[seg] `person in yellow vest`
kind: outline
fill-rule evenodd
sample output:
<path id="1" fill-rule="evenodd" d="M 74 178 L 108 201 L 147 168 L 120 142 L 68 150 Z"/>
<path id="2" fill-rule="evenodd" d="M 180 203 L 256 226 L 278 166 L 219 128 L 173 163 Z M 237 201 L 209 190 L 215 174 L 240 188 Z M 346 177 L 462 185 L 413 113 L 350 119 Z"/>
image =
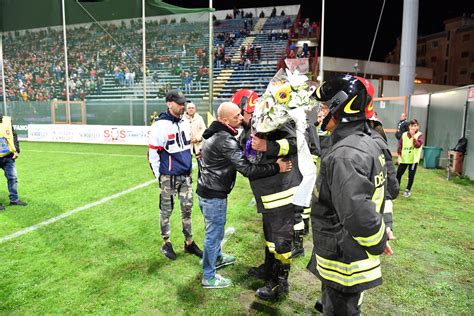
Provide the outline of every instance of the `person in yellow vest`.
<path id="1" fill-rule="evenodd" d="M 159 116 L 157 112 L 158 111 L 153 111 L 153 112 L 150 116 L 150 122 L 149 122 L 151 126 L 156 120 L 157 122 L 157 120 Z"/>
<path id="2" fill-rule="evenodd" d="M 0 167 L 2 168 L 7 179 L 9 195 L 10 205 L 26 206 L 28 203 L 19 200 L 17 188 L 17 175 L 15 161 L 19 156 L 20 150 L 18 139 L 11 122 L 11 117 L 0 115 Z M 5 210 L 4 205 L 0 204 L 0 211 Z"/>
<path id="3" fill-rule="evenodd" d="M 396 178 L 400 184 L 401 179 L 407 168 L 409 168 L 408 183 L 405 191 L 402 195 L 407 199 L 411 194 L 411 190 L 414 180 L 418 163 L 419 163 L 424 140 L 424 135 L 419 130 L 419 124 L 416 119 L 412 119 L 409 124 L 409 131 L 403 133 L 398 146 L 398 157 L 399 165 L 397 169 L 397 173 Z"/>

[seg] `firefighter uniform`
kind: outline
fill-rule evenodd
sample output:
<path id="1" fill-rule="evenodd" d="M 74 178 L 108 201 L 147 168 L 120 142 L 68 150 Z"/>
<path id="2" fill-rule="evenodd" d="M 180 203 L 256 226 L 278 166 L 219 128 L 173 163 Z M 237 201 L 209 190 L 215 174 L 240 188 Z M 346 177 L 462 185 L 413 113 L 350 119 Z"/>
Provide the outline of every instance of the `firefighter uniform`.
<path id="1" fill-rule="evenodd" d="M 258 213 L 262 213 L 264 234 L 266 242 L 264 266 L 268 282 L 266 286 L 257 290 L 257 295 L 263 299 L 274 299 L 288 292 L 288 278 L 292 257 L 293 228 L 296 206 L 292 204 L 294 192 L 303 179 L 298 166 L 295 126 L 292 121 L 279 129 L 265 135 L 267 142 L 267 149 L 259 163 L 264 164 L 275 161 L 280 157 L 285 157 L 292 162 L 293 167 L 290 172 L 277 174 L 273 176 L 249 181 L 256 201 Z"/>
<path id="2" fill-rule="evenodd" d="M 344 124 L 334 131 L 331 137 L 334 145 L 323 158 L 317 183 L 318 197 L 313 200 L 312 217 L 314 252 L 308 267 L 323 283 L 323 301 L 325 312 L 332 313 L 325 308 L 334 308 L 332 312 L 338 315 L 340 311 L 358 310 L 358 302 L 363 291 L 381 284 L 382 280 L 379 255 L 383 253 L 387 239 L 382 215 L 384 207 L 387 174 L 384 155 L 373 139 L 364 133 L 359 122 Z M 344 302 L 349 305 L 333 304 L 339 300 L 338 296 L 346 296 Z"/>
<path id="3" fill-rule="evenodd" d="M 394 165 L 392 156 L 386 140 L 376 129 L 371 128 L 371 135 L 381 150 L 384 155 L 387 171 L 387 185 L 385 205 L 383 212 L 383 216 L 384 222 L 386 226 L 393 230 L 393 201 L 398 195 L 400 187 L 398 181 L 396 177 L 396 170 Z"/>

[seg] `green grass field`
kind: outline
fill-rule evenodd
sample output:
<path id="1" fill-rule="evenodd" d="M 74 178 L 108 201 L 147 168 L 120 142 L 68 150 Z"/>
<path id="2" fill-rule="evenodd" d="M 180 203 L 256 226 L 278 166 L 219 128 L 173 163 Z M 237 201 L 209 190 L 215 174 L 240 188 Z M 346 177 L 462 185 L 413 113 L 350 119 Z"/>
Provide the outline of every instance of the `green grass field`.
<path id="1" fill-rule="evenodd" d="M 314 302 L 320 293 L 320 282 L 305 269 L 312 247 L 311 236 L 305 239 L 306 256 L 295 260 L 290 276 L 290 295 L 285 301 L 269 303 L 255 299 L 254 292 L 262 283 L 246 276 L 246 271 L 263 260 L 263 243 L 260 215 L 256 214 L 247 180 L 241 177 L 229 198 L 227 227 L 235 227 L 236 231 L 225 244 L 224 250 L 236 256 L 237 263 L 220 271 L 235 282 L 232 287 L 219 290 L 201 289 L 201 269 L 198 258 L 183 253 L 179 208 L 172 216 L 172 240 L 178 255 L 177 261 L 169 261 L 160 252 L 161 241 L 159 229 L 158 189 L 148 165 L 145 146 L 120 146 L 73 144 L 35 143 L 21 142 L 22 152 L 17 162 L 20 198 L 30 203 L 27 207 L 12 206 L 0 214 L 0 315 L 75 314 L 249 315 L 268 314 L 277 315 L 312 314 Z M 474 201 L 473 181 L 447 181 L 443 170 L 427 170 L 419 168 L 410 199 L 399 198 L 394 202 L 396 240 L 391 243 L 396 255 L 383 258 L 384 285 L 366 292 L 362 311 L 367 315 L 474 315 L 473 285 L 474 257 L 474 231 L 473 227 Z M 203 235 L 203 219 L 196 202 L 193 217 L 194 238 L 202 247 Z M 0 191 L 0 203 L 8 204 L 8 195 L 5 178 Z M 11 235 L 31 226 L 37 228 L 16 237 Z M 34 226 L 54 217 L 56 222 Z M 60 214 L 72 214 L 68 217 L 57 218 Z"/>

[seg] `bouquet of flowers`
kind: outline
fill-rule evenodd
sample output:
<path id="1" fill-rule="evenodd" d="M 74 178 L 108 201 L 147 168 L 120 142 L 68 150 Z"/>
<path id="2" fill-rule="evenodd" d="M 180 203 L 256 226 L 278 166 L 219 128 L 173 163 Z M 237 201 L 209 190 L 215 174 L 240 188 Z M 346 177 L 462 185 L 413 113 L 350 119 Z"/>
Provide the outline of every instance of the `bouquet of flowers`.
<path id="1" fill-rule="evenodd" d="M 316 178 L 316 168 L 313 162 L 305 136 L 307 126 L 307 121 L 306 112 L 311 110 L 319 104 L 315 99 L 310 97 L 317 88 L 316 84 L 310 84 L 307 76 L 299 73 L 296 69 L 293 73 L 288 70 L 280 69 L 270 82 L 264 94 L 257 100 L 252 120 L 252 134 L 258 133 L 263 134 L 271 132 L 278 129 L 291 120 L 295 121 L 296 131 L 299 170 L 303 177 L 303 179 L 293 197 L 293 204 L 305 207 L 309 206 L 314 185 Z M 249 161 L 253 163 L 258 163 L 264 153 L 257 152 L 251 148 L 251 140 L 249 140 L 245 146 L 244 153 Z"/>
<path id="2" fill-rule="evenodd" d="M 310 97 L 314 92 L 317 86 L 308 84 L 308 76 L 301 74 L 296 69 L 294 73 L 288 70 L 280 69 L 270 82 L 264 94 L 257 100 L 253 120 L 253 126 L 258 133 L 265 133 L 273 131 L 285 124 L 292 119 L 291 112 L 295 112 L 294 110 L 299 108 L 308 111 L 319 104 L 315 99 Z"/>

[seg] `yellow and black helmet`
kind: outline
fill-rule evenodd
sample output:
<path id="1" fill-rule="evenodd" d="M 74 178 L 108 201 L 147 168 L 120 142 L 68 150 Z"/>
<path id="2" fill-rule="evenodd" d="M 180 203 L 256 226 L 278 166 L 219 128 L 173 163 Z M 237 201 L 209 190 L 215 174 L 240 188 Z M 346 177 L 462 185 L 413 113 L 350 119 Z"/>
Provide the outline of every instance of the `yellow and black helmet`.
<path id="1" fill-rule="evenodd" d="M 367 90 L 362 82 L 356 77 L 347 73 L 346 75 L 337 75 L 327 80 L 316 90 L 314 94 L 317 100 L 325 103 L 332 115 L 337 121 L 343 122 L 348 122 L 362 120 L 366 119 L 365 109 L 367 104 L 368 98 Z"/>

